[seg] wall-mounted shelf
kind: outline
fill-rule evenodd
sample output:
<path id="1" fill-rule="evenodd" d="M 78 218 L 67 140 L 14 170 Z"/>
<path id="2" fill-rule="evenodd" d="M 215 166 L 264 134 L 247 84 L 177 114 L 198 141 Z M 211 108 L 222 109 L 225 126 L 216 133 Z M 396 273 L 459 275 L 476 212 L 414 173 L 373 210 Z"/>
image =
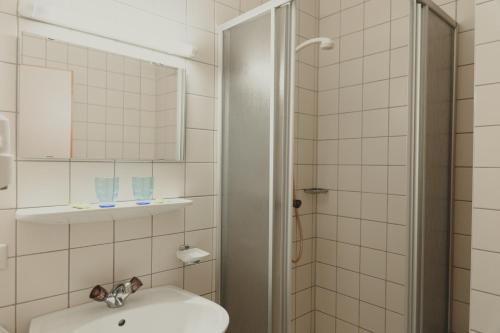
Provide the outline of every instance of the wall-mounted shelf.
<path id="1" fill-rule="evenodd" d="M 329 191 L 328 189 L 320 188 L 306 188 L 308 189 L 304 189 L 304 192 L 308 194 L 317 194 L 328 193 Z"/>
<path id="2" fill-rule="evenodd" d="M 18 209 L 16 212 L 16 219 L 20 221 L 41 224 L 62 224 L 85 223 L 112 220 L 122 220 L 163 214 L 173 210 L 179 209 L 192 204 L 192 200 L 178 198 L 176 199 L 165 199 L 162 201 L 154 202 L 148 205 L 137 205 L 135 201 L 118 202 L 115 207 L 109 208 L 100 208 L 97 204 L 81 209 L 75 208 L 69 205 L 35 208 Z"/>

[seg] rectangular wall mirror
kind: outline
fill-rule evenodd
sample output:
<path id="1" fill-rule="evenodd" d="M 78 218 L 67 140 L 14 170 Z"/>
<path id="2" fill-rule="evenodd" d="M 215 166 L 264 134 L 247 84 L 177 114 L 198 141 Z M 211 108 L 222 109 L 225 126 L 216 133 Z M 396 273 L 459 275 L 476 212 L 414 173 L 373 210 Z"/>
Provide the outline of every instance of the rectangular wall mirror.
<path id="1" fill-rule="evenodd" d="M 23 32 L 20 44 L 21 68 L 37 67 L 52 75 L 50 70 L 67 71 L 72 76 L 69 117 L 61 117 L 61 109 L 56 109 L 49 105 L 28 103 L 34 93 L 24 88 L 23 82 L 20 82 L 20 111 L 19 134 L 36 136 L 36 140 L 19 140 L 25 146 L 19 148 L 20 158 L 68 158 L 78 160 L 121 160 L 134 161 L 157 160 L 184 160 L 184 116 L 185 108 L 184 97 L 185 71 L 181 68 L 171 67 L 143 60 L 59 41 Z M 31 154 L 38 148 L 30 146 L 35 142 L 52 136 L 45 134 L 54 132 L 49 121 L 41 123 L 36 132 L 32 131 L 33 123 L 21 119 L 29 119 L 31 113 L 43 119 L 57 119 L 57 126 L 68 127 L 71 131 L 59 131 L 60 142 L 71 142 L 69 157 L 54 153 L 61 149 L 52 143 L 42 144 L 47 149 L 41 154 Z M 68 94 L 63 90 L 58 90 L 59 94 Z"/>

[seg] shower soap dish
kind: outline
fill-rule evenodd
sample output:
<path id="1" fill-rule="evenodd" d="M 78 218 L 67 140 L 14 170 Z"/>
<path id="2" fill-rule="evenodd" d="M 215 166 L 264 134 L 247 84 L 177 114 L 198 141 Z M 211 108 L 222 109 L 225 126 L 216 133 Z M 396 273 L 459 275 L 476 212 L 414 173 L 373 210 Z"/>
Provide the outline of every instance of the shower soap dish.
<path id="1" fill-rule="evenodd" d="M 177 258 L 186 264 L 196 264 L 200 262 L 204 258 L 210 255 L 211 254 L 207 252 L 198 248 L 191 248 L 191 247 L 187 245 L 182 245 L 177 252 Z"/>

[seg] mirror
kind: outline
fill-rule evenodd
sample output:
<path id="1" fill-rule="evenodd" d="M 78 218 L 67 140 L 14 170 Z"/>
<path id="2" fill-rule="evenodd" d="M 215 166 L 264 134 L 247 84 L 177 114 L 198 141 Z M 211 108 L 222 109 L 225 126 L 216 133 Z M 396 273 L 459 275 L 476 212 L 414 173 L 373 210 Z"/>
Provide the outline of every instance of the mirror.
<path id="1" fill-rule="evenodd" d="M 69 127 L 69 131 L 57 131 L 61 133 L 71 133 L 69 139 L 63 134 L 58 134 L 58 141 L 62 143 L 70 139 L 71 146 L 68 158 L 79 160 L 124 160 L 133 161 L 156 160 L 182 160 L 184 149 L 184 70 L 108 52 L 59 41 L 23 32 L 21 42 L 21 68 L 43 68 L 49 76 L 55 76 L 50 71 L 65 71 L 71 75 L 71 104 L 70 117 L 61 117 L 61 110 L 38 103 L 28 103 L 34 93 L 24 88 L 20 89 L 20 112 L 24 112 L 25 119 L 31 119 L 30 113 L 38 113 L 38 117 L 52 120 L 39 125 L 37 139 L 43 141 L 45 137 L 54 137 L 47 133 L 54 133 L 53 125 L 60 128 Z M 53 142 L 41 146 L 50 148 L 41 155 L 26 153 L 20 158 L 40 158 L 60 156 L 49 150 L 61 151 Z M 30 130 L 27 122 L 19 121 L 19 137 L 34 135 L 32 121 Z M 35 147 L 24 147 L 20 152 L 40 151 Z M 58 94 L 63 94 L 66 89 L 58 89 Z M 23 140 L 28 143 L 37 140 Z"/>

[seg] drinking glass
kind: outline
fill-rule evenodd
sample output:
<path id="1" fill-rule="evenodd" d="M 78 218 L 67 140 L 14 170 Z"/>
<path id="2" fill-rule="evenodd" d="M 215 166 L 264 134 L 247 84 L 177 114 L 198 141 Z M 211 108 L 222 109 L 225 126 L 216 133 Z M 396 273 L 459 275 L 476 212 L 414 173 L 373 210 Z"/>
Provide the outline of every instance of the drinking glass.
<path id="1" fill-rule="evenodd" d="M 99 202 L 99 206 L 102 208 L 106 208 L 115 207 L 115 202 L 119 189 L 119 178 L 117 177 L 103 178 L 105 177 L 95 177 L 95 186 L 97 198 Z"/>
<path id="2" fill-rule="evenodd" d="M 154 183 L 153 177 L 132 177 L 132 183 L 134 199 L 136 200 L 138 205 L 143 205 L 150 204 L 153 197 Z"/>

